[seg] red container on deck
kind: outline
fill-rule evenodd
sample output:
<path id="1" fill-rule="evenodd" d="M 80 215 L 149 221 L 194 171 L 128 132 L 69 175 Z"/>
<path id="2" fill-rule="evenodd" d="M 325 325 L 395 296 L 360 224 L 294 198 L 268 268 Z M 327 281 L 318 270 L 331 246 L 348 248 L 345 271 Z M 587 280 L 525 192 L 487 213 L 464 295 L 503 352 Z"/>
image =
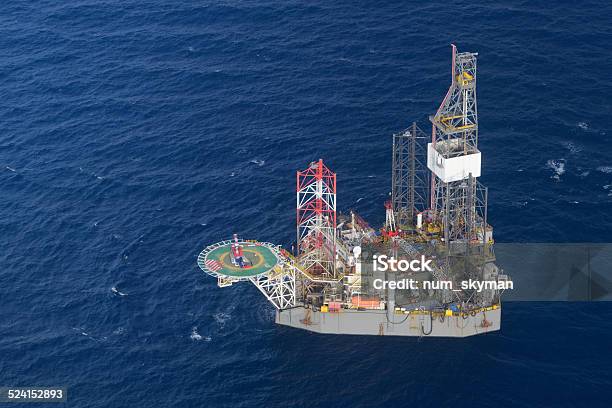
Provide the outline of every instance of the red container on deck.
<path id="1" fill-rule="evenodd" d="M 340 311 L 341 305 L 341 303 L 339 302 L 330 302 L 328 303 L 329 311 L 332 312 L 336 312 Z"/>
<path id="2" fill-rule="evenodd" d="M 367 309 L 379 309 L 380 307 L 380 299 L 378 298 L 370 298 L 357 296 L 353 296 L 351 300 L 353 305 L 353 306 L 366 308 Z"/>

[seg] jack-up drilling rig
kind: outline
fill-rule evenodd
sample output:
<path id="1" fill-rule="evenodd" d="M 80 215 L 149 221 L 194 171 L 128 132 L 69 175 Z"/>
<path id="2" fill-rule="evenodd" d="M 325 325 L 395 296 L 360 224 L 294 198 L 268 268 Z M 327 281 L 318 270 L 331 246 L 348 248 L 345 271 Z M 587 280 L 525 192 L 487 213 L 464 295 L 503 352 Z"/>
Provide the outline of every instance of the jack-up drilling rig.
<path id="1" fill-rule="evenodd" d="M 384 227 L 375 230 L 354 211 L 344 214 L 337 213 L 336 176 L 320 159 L 296 174 L 296 252 L 292 253 L 275 244 L 235 238 L 208 246 L 198 255 L 198 263 L 202 270 L 218 278 L 218 285 L 222 287 L 246 280 L 251 281 L 275 307 L 276 323 L 321 333 L 462 337 L 499 330 L 501 322 L 501 291 L 508 279 L 495 264 L 492 229 L 487 220 L 487 190 L 478 180 L 481 174 L 481 153 L 478 149 L 478 121 L 476 97 L 477 70 L 475 53 L 458 53 L 453 44 L 451 86 L 437 111 L 430 119 L 432 126 L 431 140 L 416 124 L 393 136 L 391 199 L 385 203 L 386 219 Z M 384 258 L 409 263 L 420 259 L 429 268 L 376 268 L 376 262 Z M 463 286 L 472 281 L 495 283 L 485 287 Z"/>

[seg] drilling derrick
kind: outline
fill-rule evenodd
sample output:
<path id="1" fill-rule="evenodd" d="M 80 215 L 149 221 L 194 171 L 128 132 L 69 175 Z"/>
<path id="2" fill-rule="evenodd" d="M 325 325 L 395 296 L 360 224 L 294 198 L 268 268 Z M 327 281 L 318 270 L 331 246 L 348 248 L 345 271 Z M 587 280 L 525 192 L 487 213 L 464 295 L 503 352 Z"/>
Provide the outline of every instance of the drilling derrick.
<path id="1" fill-rule="evenodd" d="M 311 163 L 308 169 L 297 173 L 297 244 L 299 261 L 305 272 L 315 280 L 337 280 L 336 266 L 336 174 L 330 171 L 321 160 Z"/>
<path id="2" fill-rule="evenodd" d="M 481 174 L 481 153 L 478 149 L 478 122 L 476 96 L 477 71 L 476 66 L 477 53 L 457 53 L 455 45 L 452 45 L 452 83 L 442 103 L 434 116 L 429 118 L 432 123 L 432 142 L 428 144 L 427 167 L 432 171 L 431 196 L 431 212 L 433 223 L 439 226 L 447 251 L 446 271 L 456 280 L 463 279 L 482 279 L 484 275 L 491 276 L 497 275 L 497 269 L 492 263 L 494 256 L 492 250 L 492 229 L 487 223 L 487 189 L 476 180 Z M 498 294 L 494 291 L 478 293 L 474 291 L 464 291 L 464 298 L 478 304 L 489 302 Z"/>
<path id="3" fill-rule="evenodd" d="M 476 96 L 476 53 L 457 53 L 455 45 L 452 45 L 452 84 L 435 115 L 430 118 L 432 125 L 432 142 L 428 144 L 427 165 L 432 172 L 431 199 L 430 203 L 434 221 L 441 225 L 443 237 L 447 247 L 458 242 L 469 242 L 475 239 L 477 223 L 482 225 L 483 216 L 476 213 L 479 199 L 477 190 L 483 190 L 476 179 L 481 174 L 481 154 L 477 147 L 478 137 L 478 126 Z"/>

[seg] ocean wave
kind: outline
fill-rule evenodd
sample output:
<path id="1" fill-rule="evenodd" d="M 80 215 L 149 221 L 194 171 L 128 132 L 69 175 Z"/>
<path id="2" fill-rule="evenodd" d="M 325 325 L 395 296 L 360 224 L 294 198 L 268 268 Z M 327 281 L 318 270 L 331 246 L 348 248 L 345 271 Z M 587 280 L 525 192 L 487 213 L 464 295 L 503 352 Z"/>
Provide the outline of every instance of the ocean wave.
<path id="1" fill-rule="evenodd" d="M 568 141 L 570 142 L 563 142 L 563 146 L 573 154 L 575 154 L 580 153 L 583 149 L 574 142 Z"/>
<path id="2" fill-rule="evenodd" d="M 550 178 L 552 178 L 558 181 L 559 181 L 561 176 L 565 173 L 565 159 L 559 159 L 557 160 L 551 159 L 547 161 L 547 167 L 552 170 L 553 170 L 555 174 Z"/>
<path id="3" fill-rule="evenodd" d="M 116 295 L 121 297 L 129 295 L 126 293 L 124 293 L 118 290 L 116 286 L 114 286 L 111 288 L 111 292 Z"/>
<path id="4" fill-rule="evenodd" d="M 218 312 L 213 315 L 214 320 L 222 327 L 225 326 L 226 322 L 230 320 L 233 317 L 229 314 L 224 312 Z"/>
<path id="5" fill-rule="evenodd" d="M 190 339 L 194 341 L 204 341 L 209 342 L 213 339 L 209 336 L 202 336 L 202 335 L 198 333 L 198 329 L 197 326 L 193 326 L 190 335 Z"/>
<path id="6" fill-rule="evenodd" d="M 612 173 L 612 166 L 599 166 L 601 167 L 597 167 L 597 171 L 608 174 Z"/>

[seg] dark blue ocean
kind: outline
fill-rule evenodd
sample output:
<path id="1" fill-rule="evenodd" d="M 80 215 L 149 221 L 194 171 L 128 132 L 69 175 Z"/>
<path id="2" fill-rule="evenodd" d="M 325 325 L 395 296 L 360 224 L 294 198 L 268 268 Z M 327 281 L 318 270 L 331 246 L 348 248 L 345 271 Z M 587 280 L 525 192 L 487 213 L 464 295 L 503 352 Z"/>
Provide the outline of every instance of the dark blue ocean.
<path id="1" fill-rule="evenodd" d="M 489 187 L 489 216 L 498 242 L 609 242 L 612 225 L 612 3 L 602 0 L 578 2 L 346 2 L 44 0 L 3 2 L 0 13 L 0 386 L 67 386 L 70 407 L 205 407 L 610 406 L 612 306 L 605 303 L 506 303 L 500 333 L 464 339 L 321 336 L 274 325 L 274 308 L 249 283 L 221 289 L 196 267 L 197 253 L 206 245 L 234 234 L 287 245 L 294 239 L 295 171 L 321 157 L 338 175 L 338 205 L 341 210 L 355 209 L 374 225 L 384 222 L 383 203 L 390 189 L 391 135 L 417 121 L 428 131 L 427 118 L 439 105 L 450 83 L 451 41 L 462 51 L 479 51 L 478 97 L 483 174 L 481 181 Z"/>

